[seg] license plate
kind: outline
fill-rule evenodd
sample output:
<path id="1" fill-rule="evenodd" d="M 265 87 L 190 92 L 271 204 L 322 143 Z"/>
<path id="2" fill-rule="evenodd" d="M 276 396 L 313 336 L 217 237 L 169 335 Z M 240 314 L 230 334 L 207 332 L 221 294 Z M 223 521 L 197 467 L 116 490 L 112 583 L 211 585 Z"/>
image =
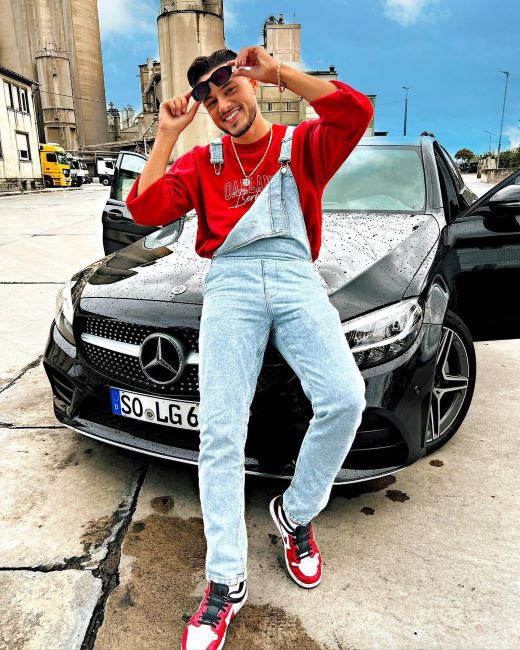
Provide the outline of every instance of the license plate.
<path id="1" fill-rule="evenodd" d="M 111 405 L 114 414 L 139 420 L 178 428 L 199 430 L 198 421 L 198 402 L 193 402 L 148 396 L 123 390 L 118 388 L 110 387 Z"/>

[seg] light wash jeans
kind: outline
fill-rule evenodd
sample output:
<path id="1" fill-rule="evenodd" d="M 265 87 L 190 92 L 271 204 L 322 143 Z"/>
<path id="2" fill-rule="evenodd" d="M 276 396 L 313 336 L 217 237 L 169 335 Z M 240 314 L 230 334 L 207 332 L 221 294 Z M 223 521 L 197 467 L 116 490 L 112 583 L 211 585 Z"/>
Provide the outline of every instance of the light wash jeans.
<path id="1" fill-rule="evenodd" d="M 339 313 L 329 300 L 325 284 L 312 262 L 308 237 L 295 182 L 288 165 L 292 132 L 289 128 L 280 156 L 281 168 L 215 252 L 204 285 L 204 295 L 199 337 L 199 425 L 200 429 L 199 484 L 205 534 L 207 542 L 206 575 L 208 580 L 229 584 L 247 578 L 247 534 L 244 513 L 244 453 L 250 409 L 269 337 L 299 378 L 303 390 L 313 406 L 313 416 L 301 446 L 292 481 L 283 494 L 283 508 L 290 518 L 305 525 L 327 505 L 334 480 L 352 444 L 366 406 L 364 382 L 342 329 Z"/>

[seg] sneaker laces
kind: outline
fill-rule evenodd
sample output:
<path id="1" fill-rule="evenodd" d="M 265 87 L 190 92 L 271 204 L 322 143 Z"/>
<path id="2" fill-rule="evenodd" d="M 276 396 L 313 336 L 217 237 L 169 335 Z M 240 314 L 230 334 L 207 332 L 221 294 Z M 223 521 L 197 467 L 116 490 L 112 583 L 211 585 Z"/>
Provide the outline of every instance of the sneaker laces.
<path id="1" fill-rule="evenodd" d="M 296 527 L 292 536 L 294 538 L 296 547 L 296 554 L 298 561 L 308 556 L 312 556 L 313 550 L 311 542 L 312 536 L 310 523 L 306 525 L 300 525 Z"/>
<path id="2" fill-rule="evenodd" d="M 210 625 L 211 627 L 216 628 L 220 622 L 221 613 L 225 610 L 229 602 L 229 598 L 223 589 L 224 585 L 216 585 L 215 583 L 211 583 L 210 592 L 203 605 L 204 612 L 199 616 L 198 623 Z"/>

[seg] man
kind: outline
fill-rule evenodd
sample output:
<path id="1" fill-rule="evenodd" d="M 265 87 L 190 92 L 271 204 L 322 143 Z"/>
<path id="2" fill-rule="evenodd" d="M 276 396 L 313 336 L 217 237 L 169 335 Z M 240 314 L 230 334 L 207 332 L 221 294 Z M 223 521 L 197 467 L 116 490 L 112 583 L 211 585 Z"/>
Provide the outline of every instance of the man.
<path id="1" fill-rule="evenodd" d="M 290 577 L 303 588 L 314 588 L 321 580 L 322 559 L 315 541 L 311 520 L 326 506 L 334 479 L 350 448 L 366 405 L 364 383 L 341 328 L 339 314 L 330 302 L 314 264 L 321 245 L 321 200 L 323 189 L 363 135 L 374 112 L 368 98 L 345 83 L 313 77 L 275 60 L 261 47 L 246 47 L 237 52 L 221 50 L 192 62 L 187 74 L 192 90 L 161 103 L 157 136 L 149 158 L 126 201 L 136 223 L 163 226 L 195 207 L 198 217 L 196 253 L 213 261 L 206 276 L 199 337 L 200 440 L 199 485 L 207 547 L 206 566 L 207 589 L 198 609 L 185 627 L 182 643 L 184 650 L 222 649 L 228 625 L 247 599 L 247 536 L 244 515 L 244 452 L 249 412 L 267 343 L 270 339 L 296 372 L 315 412 L 302 444 L 291 485 L 269 503 L 270 512 L 284 542 L 285 561 Z M 262 115 L 256 99 L 260 81 L 279 85 L 281 93 L 286 87 L 308 100 L 320 117 L 292 127 L 269 123 Z M 202 103 L 225 136 L 209 145 L 197 146 L 176 160 L 165 175 L 170 154 L 181 132 L 189 125 Z M 197 100 L 189 109 L 189 98 Z"/>

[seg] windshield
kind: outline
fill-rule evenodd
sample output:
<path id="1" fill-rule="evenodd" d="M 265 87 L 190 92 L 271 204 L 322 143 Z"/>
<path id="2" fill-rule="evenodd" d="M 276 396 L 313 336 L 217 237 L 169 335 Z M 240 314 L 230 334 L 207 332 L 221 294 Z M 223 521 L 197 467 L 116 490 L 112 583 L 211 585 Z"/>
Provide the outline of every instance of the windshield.
<path id="1" fill-rule="evenodd" d="M 69 161 L 67 157 L 63 153 L 57 152 L 57 158 L 59 163 L 62 164 L 69 165 Z"/>
<path id="2" fill-rule="evenodd" d="M 79 163 L 79 167 L 84 170 L 88 169 L 87 168 L 87 166 L 85 162 L 84 161 L 80 161 Z"/>
<path id="3" fill-rule="evenodd" d="M 323 212 L 349 211 L 378 212 L 384 211 L 403 212 L 425 211 L 425 181 L 420 148 L 411 146 L 371 145 L 358 145 L 326 186 L 323 196 Z"/>

